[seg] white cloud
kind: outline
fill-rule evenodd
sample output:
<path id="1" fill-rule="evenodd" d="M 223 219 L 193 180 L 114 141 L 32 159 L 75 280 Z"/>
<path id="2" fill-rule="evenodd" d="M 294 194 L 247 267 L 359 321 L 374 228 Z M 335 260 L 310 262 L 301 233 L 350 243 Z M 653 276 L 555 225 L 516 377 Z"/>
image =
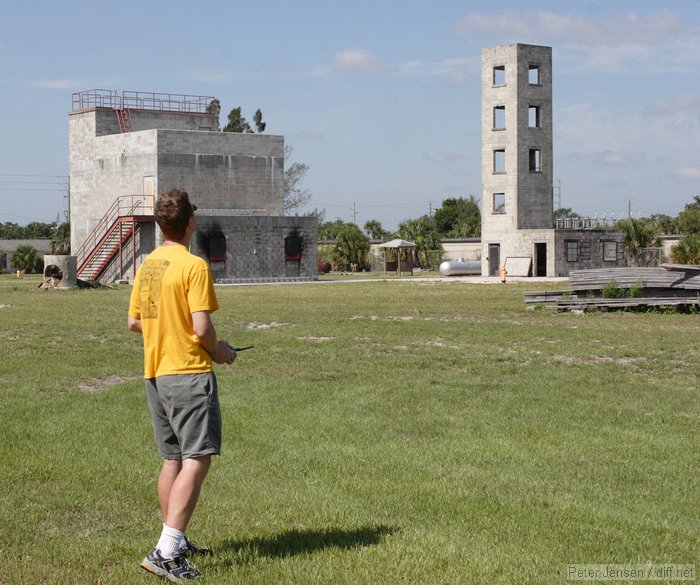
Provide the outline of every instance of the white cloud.
<path id="1" fill-rule="evenodd" d="M 700 95 L 689 92 L 685 92 L 666 98 L 657 100 L 647 105 L 646 111 L 652 114 L 659 115 L 673 115 L 682 112 L 689 112 L 694 113 L 700 110 Z"/>
<path id="2" fill-rule="evenodd" d="M 438 152 L 432 153 L 427 152 L 421 153 L 424 159 L 430 162 L 453 164 L 457 164 L 460 165 L 466 162 L 468 158 L 466 154 L 461 152 L 447 151 L 443 150 Z"/>
<path id="3" fill-rule="evenodd" d="M 455 25 L 455 29 L 459 34 L 486 33 L 514 39 L 535 38 L 582 46 L 597 47 L 601 46 L 618 47 L 630 44 L 646 45 L 664 39 L 669 39 L 697 34 L 679 15 L 668 10 L 662 10 L 643 17 L 633 13 L 623 16 L 612 16 L 596 19 L 541 11 L 532 13 L 525 13 L 514 11 L 505 11 L 498 14 L 473 14 L 467 16 Z"/>
<path id="4" fill-rule="evenodd" d="M 479 81 L 479 59 L 472 57 L 457 57 L 438 61 L 429 61 L 421 59 L 412 60 L 398 65 L 393 69 L 398 76 L 430 76 L 445 77 L 450 85 L 463 85 L 470 81 Z"/>
<path id="5" fill-rule="evenodd" d="M 233 74 L 230 70 L 197 70 L 195 71 L 191 71 L 186 73 L 187 78 L 192 81 L 206 83 L 225 83 L 232 82 L 235 76 Z"/>
<path id="6" fill-rule="evenodd" d="M 66 79 L 48 80 L 41 80 L 33 82 L 32 85 L 38 87 L 43 87 L 45 88 L 62 90 L 69 89 L 76 89 L 82 87 L 83 83 L 79 80 L 67 78 Z"/>
<path id="7" fill-rule="evenodd" d="M 84 91 L 90 89 L 99 88 L 120 87 L 123 83 L 123 79 L 116 77 L 111 77 L 107 78 L 94 79 L 84 78 L 72 78 L 36 80 L 28 82 L 31 86 L 36 87 L 61 90 Z"/>
<path id="8" fill-rule="evenodd" d="M 351 73 L 378 74 L 383 72 L 385 68 L 383 62 L 376 56 L 364 48 L 354 48 L 352 49 L 346 49 L 335 54 L 333 64 L 335 70 Z"/>
<path id="9" fill-rule="evenodd" d="M 325 143 L 327 138 L 325 134 L 308 130 L 302 130 L 294 134 L 295 139 L 305 140 L 315 144 Z"/>
<path id="10" fill-rule="evenodd" d="M 645 155 L 641 152 L 634 152 L 616 151 L 608 149 L 604 149 L 593 153 L 589 155 L 594 164 L 623 167 L 639 166 L 645 163 Z"/>
<path id="11" fill-rule="evenodd" d="M 691 181 L 700 181 L 700 168 L 685 167 L 687 168 L 678 168 L 675 174 L 677 178 L 684 180 Z"/>
<path id="12" fill-rule="evenodd" d="M 535 12 L 504 11 L 497 14 L 469 14 L 455 25 L 455 31 L 462 35 L 481 35 L 500 38 L 504 42 L 524 42 L 556 46 L 558 58 L 563 65 L 577 67 L 586 66 L 597 71 L 619 71 L 642 67 L 647 71 L 686 71 L 700 62 L 700 31 L 697 26 L 690 25 L 678 14 L 669 10 L 662 10 L 642 16 L 634 13 L 623 15 L 617 14 L 594 18 L 540 11 Z"/>

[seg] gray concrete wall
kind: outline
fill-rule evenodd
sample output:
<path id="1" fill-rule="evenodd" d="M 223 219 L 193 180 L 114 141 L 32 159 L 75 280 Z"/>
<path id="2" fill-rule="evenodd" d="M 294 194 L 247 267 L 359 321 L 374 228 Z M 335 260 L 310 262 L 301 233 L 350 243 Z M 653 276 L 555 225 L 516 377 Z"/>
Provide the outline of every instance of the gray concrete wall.
<path id="1" fill-rule="evenodd" d="M 217 116 L 163 112 L 131 111 L 134 132 L 120 133 L 114 110 L 101 108 L 70 113 L 69 119 L 70 147 L 70 180 L 71 250 L 75 253 L 117 198 L 123 195 L 144 194 L 147 178 L 153 178 L 155 195 L 177 186 L 186 189 L 199 207 L 237 215 L 281 215 L 284 184 L 284 137 L 271 135 L 225 133 L 201 130 L 203 121 L 215 127 L 219 122 Z"/>
<path id="2" fill-rule="evenodd" d="M 624 233 L 606 230 L 563 230 L 556 230 L 556 276 L 564 277 L 569 275 L 569 271 L 576 270 L 591 269 L 627 266 L 627 258 L 624 243 Z M 614 261 L 604 259 L 604 242 L 616 242 L 616 257 Z M 578 259 L 574 262 L 567 260 L 567 242 L 577 242 L 578 254 Z"/>
<path id="3" fill-rule="evenodd" d="M 555 229 L 543 229 L 541 230 L 516 230 L 496 234 L 492 233 L 487 237 L 482 236 L 481 243 L 482 275 L 489 276 L 489 252 L 491 244 L 498 244 L 500 248 L 500 255 L 499 264 L 504 266 L 508 257 L 521 258 L 532 258 L 533 274 L 536 257 L 536 244 L 546 244 L 546 276 L 554 276 L 556 259 L 555 242 Z"/>
<path id="4" fill-rule="evenodd" d="M 12 271 L 12 259 L 15 252 L 18 247 L 28 245 L 36 249 L 40 257 L 51 253 L 51 240 L 37 239 L 29 239 L 27 240 L 0 240 L 0 258 L 4 258 L 5 262 L 0 265 L 0 271 Z"/>
<path id="5" fill-rule="evenodd" d="M 144 194 L 144 177 L 149 176 L 157 178 L 157 132 L 153 130 L 97 136 L 96 124 L 104 119 L 106 111 L 115 116 L 112 110 L 92 110 L 72 113 L 69 118 L 69 132 L 71 251 L 76 254 L 84 241 L 120 195 Z"/>
<path id="6" fill-rule="evenodd" d="M 300 278 L 311 280 L 317 280 L 317 217 L 301 217 L 271 216 L 263 217 L 247 216 L 209 216 L 197 210 L 197 230 L 190 243 L 190 250 L 209 261 L 214 280 L 242 280 Z M 294 232 L 303 238 L 303 247 L 300 262 L 285 260 L 285 237 Z M 212 241 L 219 238 L 225 238 L 225 260 L 211 260 Z"/>
<path id="7" fill-rule="evenodd" d="M 166 128 L 177 130 L 202 131 L 218 131 L 218 116 L 214 114 L 193 113 L 185 112 L 173 112 L 154 110 L 139 110 L 129 109 L 129 117 L 133 131 L 149 130 L 153 129 Z M 115 110 L 108 108 L 96 108 L 96 136 L 102 136 L 121 133 Z"/>
<path id="8" fill-rule="evenodd" d="M 188 191 L 198 207 L 216 210 L 235 210 L 241 215 L 283 215 L 284 169 L 284 142 L 282 136 L 229 133 L 208 133 L 158 130 L 158 176 L 159 192 L 163 192 L 173 186 L 180 186 Z"/>
<path id="9" fill-rule="evenodd" d="M 444 253 L 443 260 L 458 260 L 463 259 L 466 261 L 480 261 L 482 252 L 480 238 L 469 238 L 468 240 L 458 241 L 448 241 L 442 240 L 441 245 Z"/>
<path id="10" fill-rule="evenodd" d="M 553 135 L 552 112 L 552 49 L 548 47 L 517 44 L 516 48 L 517 56 L 517 98 L 518 170 L 518 228 L 523 229 L 547 229 L 553 227 Z M 540 110 L 540 126 L 530 128 L 528 122 L 528 111 L 530 106 L 537 106 Z M 539 149 L 541 159 L 541 170 L 537 172 L 530 171 L 530 149 Z M 528 78 L 530 66 L 538 66 L 540 82 L 536 84 L 530 83 Z"/>

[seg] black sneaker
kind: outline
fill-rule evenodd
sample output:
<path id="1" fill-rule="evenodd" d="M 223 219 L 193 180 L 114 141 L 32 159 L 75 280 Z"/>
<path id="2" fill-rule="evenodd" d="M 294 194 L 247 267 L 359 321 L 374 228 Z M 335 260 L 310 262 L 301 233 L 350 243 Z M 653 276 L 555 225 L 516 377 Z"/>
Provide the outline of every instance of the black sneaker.
<path id="1" fill-rule="evenodd" d="M 142 560 L 141 567 L 150 572 L 158 576 L 167 578 L 170 582 L 177 582 L 191 580 L 199 580 L 204 577 L 198 570 L 184 555 L 180 554 L 171 559 L 167 559 L 161 556 L 160 552 L 157 548 L 153 548 L 149 554 Z"/>
<path id="2" fill-rule="evenodd" d="M 192 556 L 196 555 L 201 556 L 206 556 L 211 554 L 211 549 L 201 548 L 197 546 L 185 536 L 183 536 L 185 543 L 184 547 L 180 549 L 180 554 L 187 556 Z"/>

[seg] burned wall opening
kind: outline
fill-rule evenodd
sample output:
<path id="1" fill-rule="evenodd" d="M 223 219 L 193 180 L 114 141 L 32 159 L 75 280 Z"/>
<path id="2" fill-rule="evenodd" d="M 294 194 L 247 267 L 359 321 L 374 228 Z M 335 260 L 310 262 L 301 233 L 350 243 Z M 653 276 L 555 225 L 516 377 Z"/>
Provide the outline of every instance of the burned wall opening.
<path id="1" fill-rule="evenodd" d="M 197 235 L 197 246 L 201 253 L 211 262 L 226 262 L 227 245 L 225 233 L 217 223 L 205 229 L 198 230 Z"/>
<path id="2" fill-rule="evenodd" d="M 297 228 L 293 228 L 284 238 L 285 266 L 285 276 L 298 277 L 301 272 L 301 264 L 303 249 L 303 237 L 299 232 Z"/>

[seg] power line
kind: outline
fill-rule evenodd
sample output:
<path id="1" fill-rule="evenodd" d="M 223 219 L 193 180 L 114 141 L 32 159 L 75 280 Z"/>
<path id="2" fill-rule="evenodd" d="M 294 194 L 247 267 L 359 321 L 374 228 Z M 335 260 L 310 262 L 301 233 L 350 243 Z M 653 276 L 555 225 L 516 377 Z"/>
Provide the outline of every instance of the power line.
<path id="1" fill-rule="evenodd" d="M 5 184 L 18 184 L 22 185 L 27 184 L 52 185 L 60 184 L 55 181 L 37 181 L 15 180 L 0 180 L 0 183 Z"/>
<path id="2" fill-rule="evenodd" d="M 57 175 L 35 174 L 24 174 L 4 173 L 0 173 L 0 176 L 17 177 L 35 177 L 54 178 L 58 178 L 67 179 L 70 177 L 67 175 Z"/>
<path id="3" fill-rule="evenodd" d="M 32 191 L 45 192 L 50 191 L 61 192 L 65 192 L 65 187 L 64 189 L 52 188 L 43 189 L 35 188 L 27 188 L 19 187 L 15 188 L 7 187 L 0 187 L 0 191 Z"/>

